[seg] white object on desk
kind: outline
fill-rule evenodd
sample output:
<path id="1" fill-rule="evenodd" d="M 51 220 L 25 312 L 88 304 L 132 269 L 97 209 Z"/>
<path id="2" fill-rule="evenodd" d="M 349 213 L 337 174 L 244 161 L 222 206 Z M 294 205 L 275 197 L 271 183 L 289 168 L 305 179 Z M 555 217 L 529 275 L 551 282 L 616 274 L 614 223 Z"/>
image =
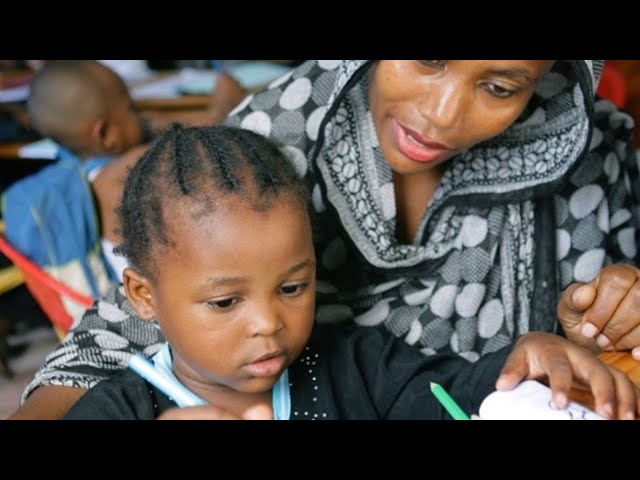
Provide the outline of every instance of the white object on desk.
<path id="1" fill-rule="evenodd" d="M 566 409 L 559 409 L 552 404 L 551 397 L 551 392 L 550 388 L 536 381 L 528 380 L 516 386 L 513 390 L 505 391 L 496 391 L 485 398 L 480 407 L 479 412 L 480 418 L 484 420 L 606 420 L 594 412 L 581 405 L 570 401 Z"/>
<path id="2" fill-rule="evenodd" d="M 25 145 L 18 150 L 18 154 L 20 158 L 27 158 L 49 160 L 55 160 L 59 148 L 58 144 L 49 138 L 44 138 L 44 139 Z"/>
<path id="3" fill-rule="evenodd" d="M 237 63 L 232 63 L 225 69 L 229 74 L 236 79 L 241 86 L 246 89 L 253 89 L 267 85 L 276 79 L 290 72 L 293 68 L 288 66 L 269 62 L 251 61 L 240 61 Z"/>
<path id="4" fill-rule="evenodd" d="M 0 103 L 17 102 L 23 101 L 27 99 L 30 91 L 29 85 L 22 85 L 22 86 L 0 89 Z"/>
<path id="5" fill-rule="evenodd" d="M 131 85 L 138 82 L 151 78 L 154 74 L 152 70 L 148 66 L 146 60 L 98 60 L 98 61 L 114 71 L 124 80 L 127 85 Z"/>
<path id="6" fill-rule="evenodd" d="M 131 95 L 134 100 L 153 99 L 168 99 L 180 97 L 182 93 L 189 93 L 208 94 L 212 92 L 215 87 L 216 72 L 209 70 L 199 70 L 191 68 L 185 68 L 178 73 L 147 83 L 130 88 Z"/>

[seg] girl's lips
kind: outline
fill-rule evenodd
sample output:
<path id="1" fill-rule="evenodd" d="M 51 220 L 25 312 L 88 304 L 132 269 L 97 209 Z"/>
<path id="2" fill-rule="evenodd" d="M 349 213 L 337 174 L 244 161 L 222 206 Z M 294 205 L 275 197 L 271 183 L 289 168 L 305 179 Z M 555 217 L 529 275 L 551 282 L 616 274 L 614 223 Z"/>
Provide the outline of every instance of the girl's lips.
<path id="1" fill-rule="evenodd" d="M 393 122 L 393 141 L 397 149 L 407 157 L 415 161 L 423 163 L 428 163 L 440 160 L 450 152 L 450 148 L 436 142 L 432 142 L 427 140 L 416 132 L 401 126 L 395 119 Z"/>
<path id="2" fill-rule="evenodd" d="M 244 368 L 248 373 L 254 377 L 271 377 L 280 374 L 284 369 L 286 362 L 286 357 L 282 354 L 276 354 L 278 355 L 268 357 L 261 360 L 257 360 L 251 363 L 247 364 Z"/>

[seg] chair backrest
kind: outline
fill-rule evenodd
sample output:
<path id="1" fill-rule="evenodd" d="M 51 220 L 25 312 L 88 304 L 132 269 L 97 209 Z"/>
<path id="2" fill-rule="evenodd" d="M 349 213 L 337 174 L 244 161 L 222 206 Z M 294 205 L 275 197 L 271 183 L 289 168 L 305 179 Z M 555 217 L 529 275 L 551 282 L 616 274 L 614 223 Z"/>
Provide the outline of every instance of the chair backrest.
<path id="1" fill-rule="evenodd" d="M 608 99 L 618 107 L 624 110 L 627 106 L 628 96 L 628 86 L 625 77 L 617 67 L 609 61 L 606 61 L 604 67 L 597 92 L 599 96 Z"/>
<path id="2" fill-rule="evenodd" d="M 53 277 L 14 248 L 5 238 L 4 234 L 0 233 L 0 251 L 19 268 L 23 275 L 27 286 L 33 296 L 55 327 L 61 331 L 66 333 L 72 325 L 73 319 L 65 306 L 65 302 L 71 302 L 85 308 L 91 306 L 94 300 L 93 298 L 75 291 L 67 285 Z"/>

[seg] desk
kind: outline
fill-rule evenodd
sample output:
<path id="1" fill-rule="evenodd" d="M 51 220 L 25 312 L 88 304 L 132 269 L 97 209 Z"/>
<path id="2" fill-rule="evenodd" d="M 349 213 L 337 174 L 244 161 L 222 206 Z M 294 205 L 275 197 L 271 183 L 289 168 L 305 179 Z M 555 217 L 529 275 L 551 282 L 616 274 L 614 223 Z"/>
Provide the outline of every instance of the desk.
<path id="1" fill-rule="evenodd" d="M 6 144 L 0 144 L 0 158 L 10 160 L 15 160 L 20 159 L 18 152 L 21 147 L 25 145 L 24 143 L 10 143 Z"/>
<path id="2" fill-rule="evenodd" d="M 196 96 L 186 95 L 181 97 L 170 99 L 151 99 L 139 100 L 134 102 L 138 108 L 142 117 L 153 120 L 159 121 L 186 123 L 201 119 L 212 107 L 212 99 L 208 96 Z"/>
<path id="3" fill-rule="evenodd" d="M 606 352 L 599 355 L 599 358 L 606 363 L 613 366 L 626 373 L 637 386 L 640 387 L 640 361 L 634 360 L 629 352 Z"/>

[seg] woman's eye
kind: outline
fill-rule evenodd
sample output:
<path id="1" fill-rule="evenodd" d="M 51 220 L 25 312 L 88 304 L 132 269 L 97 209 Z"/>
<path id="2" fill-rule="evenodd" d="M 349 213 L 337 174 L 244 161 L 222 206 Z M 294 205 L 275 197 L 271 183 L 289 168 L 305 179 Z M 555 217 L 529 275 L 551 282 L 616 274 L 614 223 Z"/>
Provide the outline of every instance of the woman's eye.
<path id="1" fill-rule="evenodd" d="M 295 296 L 303 292 L 304 290 L 308 285 L 309 284 L 304 283 L 302 284 L 298 284 L 286 285 L 281 287 L 281 292 L 286 296 Z"/>
<path id="2" fill-rule="evenodd" d="M 215 309 L 224 310 L 231 308 L 236 302 L 236 298 L 229 298 L 225 299 L 207 302 L 209 306 L 210 306 Z"/>
<path id="3" fill-rule="evenodd" d="M 485 85 L 485 90 L 490 94 L 498 98 L 507 98 L 514 95 L 519 91 L 516 89 L 512 89 L 506 88 L 498 84 L 494 83 L 490 83 Z"/>
<path id="4" fill-rule="evenodd" d="M 441 70 L 443 69 L 445 65 L 443 61 L 439 60 L 417 60 L 418 63 L 423 66 L 437 69 Z"/>

